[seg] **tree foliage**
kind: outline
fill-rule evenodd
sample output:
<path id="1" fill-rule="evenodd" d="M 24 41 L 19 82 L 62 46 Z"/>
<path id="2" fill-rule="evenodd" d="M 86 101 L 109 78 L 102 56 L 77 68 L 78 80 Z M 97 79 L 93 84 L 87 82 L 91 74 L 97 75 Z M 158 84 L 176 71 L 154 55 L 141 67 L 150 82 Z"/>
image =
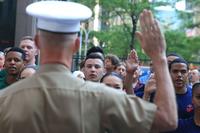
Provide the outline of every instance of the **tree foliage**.
<path id="1" fill-rule="evenodd" d="M 190 61 L 200 61 L 199 58 L 200 41 L 200 37 L 187 37 L 185 33 L 184 32 L 176 31 L 170 30 L 172 31 L 167 31 L 165 32 L 165 36 L 167 44 L 167 53 L 174 52 L 179 54 L 187 60 Z"/>
<path id="2" fill-rule="evenodd" d="M 122 27 L 120 26 L 115 26 L 109 29 L 110 30 L 106 30 L 99 32 L 95 32 L 94 35 L 96 37 L 101 41 L 101 45 L 105 52 L 106 53 L 112 53 L 117 55 L 121 57 L 127 56 L 127 54 L 129 51 L 129 44 L 131 39 L 129 34 L 126 32 L 124 32 Z"/>
<path id="3" fill-rule="evenodd" d="M 113 32 L 113 28 L 117 25 L 121 25 L 119 26 L 124 33 L 129 40 L 130 38 L 130 42 L 124 42 L 127 43 L 122 45 L 129 45 L 129 48 L 132 49 L 134 48 L 135 34 L 137 28 L 137 24 L 140 12 L 145 8 L 149 9 L 149 4 L 148 0 L 108 0 L 100 0 L 99 3 L 102 7 L 102 16 L 101 16 L 103 24 L 107 28 L 109 27 Z M 116 19 L 120 21 L 120 24 L 119 23 L 114 25 L 113 22 L 114 24 L 113 20 L 117 20 Z M 115 31 L 118 32 L 118 30 Z M 127 40 L 126 37 L 125 40 Z M 104 29 L 106 30 L 108 29 Z M 108 15 L 105 15 L 106 14 Z"/>
<path id="4" fill-rule="evenodd" d="M 129 50 L 134 48 L 135 38 L 135 34 L 137 27 L 138 18 L 140 13 L 144 8 L 148 9 L 150 8 L 148 0 L 95 0 L 74 0 L 75 2 L 79 2 L 84 4 L 94 9 L 94 5 L 98 3 L 101 7 L 101 12 L 100 17 L 102 25 L 101 26 L 101 31 L 95 32 L 91 37 L 95 37 L 99 40 L 100 44 L 101 45 L 102 45 L 105 52 L 111 52 L 118 55 L 119 56 L 126 56 Z M 116 23 L 116 21 L 120 22 L 121 23 Z"/>
<path id="5" fill-rule="evenodd" d="M 97 0 L 73 0 L 71 1 L 81 3 L 88 6 L 89 8 L 93 9 L 96 4 L 97 4 Z M 66 1 L 68 0 L 63 0 Z"/>
<path id="6" fill-rule="evenodd" d="M 90 38 L 96 37 L 99 41 L 105 52 L 106 53 L 113 53 L 121 57 L 127 55 L 131 48 L 135 48 L 138 52 L 139 57 L 143 59 L 149 59 L 145 54 L 140 47 L 138 43 L 135 39 L 135 32 L 138 27 L 137 24 L 139 15 L 141 11 L 145 8 L 149 9 L 155 6 L 168 4 L 168 1 L 163 2 L 149 3 L 148 0 L 101 0 L 97 1 L 93 0 L 74 0 L 74 1 L 83 3 L 93 9 L 95 5 L 99 2 L 101 9 L 101 15 L 100 17 L 102 25 L 101 26 L 101 31 L 91 33 Z M 189 27 L 195 26 L 192 21 L 192 13 L 186 13 L 180 12 L 180 18 L 182 18 L 182 24 L 179 30 L 169 30 L 169 29 L 165 32 L 165 36 L 167 44 L 167 52 L 175 52 L 179 54 L 185 58 L 190 61 L 200 61 L 199 57 L 200 41 L 200 37 L 192 37 L 188 38 L 185 34 L 185 29 Z M 192 5 L 196 4 L 196 5 L 200 4 L 200 0 L 190 0 Z M 178 0 L 171 0 L 171 6 Z M 116 20 L 120 20 L 120 23 L 116 23 L 115 19 Z"/>

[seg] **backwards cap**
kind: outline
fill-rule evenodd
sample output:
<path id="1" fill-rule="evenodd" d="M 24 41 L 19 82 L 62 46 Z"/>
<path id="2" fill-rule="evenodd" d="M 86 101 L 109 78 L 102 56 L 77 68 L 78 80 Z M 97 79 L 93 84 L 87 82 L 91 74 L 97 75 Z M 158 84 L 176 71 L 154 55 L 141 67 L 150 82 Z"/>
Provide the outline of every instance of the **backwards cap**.
<path id="1" fill-rule="evenodd" d="M 87 7 L 81 4 L 73 2 L 61 1 L 39 1 L 41 2 L 36 2 L 31 4 L 27 6 L 26 11 L 28 14 L 34 17 L 38 18 L 37 24 L 37 28 L 48 31 L 52 32 L 67 33 L 79 32 L 80 30 L 80 21 L 90 18 L 92 15 L 92 11 Z"/>

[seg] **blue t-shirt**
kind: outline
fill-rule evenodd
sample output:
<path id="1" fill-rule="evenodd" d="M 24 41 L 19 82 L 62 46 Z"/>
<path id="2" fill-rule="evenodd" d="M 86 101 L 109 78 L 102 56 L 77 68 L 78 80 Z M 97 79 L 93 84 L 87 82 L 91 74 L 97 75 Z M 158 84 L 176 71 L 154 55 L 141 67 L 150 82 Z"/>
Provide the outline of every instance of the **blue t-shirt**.
<path id="1" fill-rule="evenodd" d="M 151 73 L 152 72 L 148 69 L 150 68 L 141 68 L 140 76 L 139 77 L 139 81 L 144 84 L 146 84 L 148 81 L 150 77 Z"/>
<path id="2" fill-rule="evenodd" d="M 137 87 L 133 88 L 135 95 L 141 98 L 143 98 L 144 92 L 145 84 L 144 84 L 139 81 L 136 86 Z M 153 102 L 155 96 L 155 92 L 153 92 L 150 97 L 150 102 Z"/>
<path id="3" fill-rule="evenodd" d="M 192 117 L 193 117 L 194 113 L 194 111 L 192 103 L 192 90 L 191 88 L 187 86 L 187 92 L 184 94 L 176 94 L 176 97 L 178 109 L 178 118 L 181 119 L 186 119 Z"/>
<path id="4" fill-rule="evenodd" d="M 194 121 L 193 116 L 192 118 L 186 119 L 179 119 L 178 124 L 178 128 L 174 131 L 168 133 L 200 133 L 200 127 L 195 124 Z"/>

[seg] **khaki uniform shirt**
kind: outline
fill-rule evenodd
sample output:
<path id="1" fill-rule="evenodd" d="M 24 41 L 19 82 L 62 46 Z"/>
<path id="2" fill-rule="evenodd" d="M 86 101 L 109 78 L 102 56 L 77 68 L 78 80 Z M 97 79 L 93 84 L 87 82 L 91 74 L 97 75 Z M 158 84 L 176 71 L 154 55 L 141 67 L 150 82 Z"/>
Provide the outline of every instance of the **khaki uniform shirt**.
<path id="1" fill-rule="evenodd" d="M 80 79 L 73 77 L 70 71 L 65 66 L 49 64 L 50 65 L 41 66 L 37 73 L 31 77 L 20 81 L 13 84 L 0 92 L 0 133 L 104 133 L 106 129 L 109 131 L 116 133 L 147 133 L 151 128 L 156 109 L 155 105 L 144 101 L 136 96 L 129 96 L 119 91 L 98 83 L 86 82 Z"/>

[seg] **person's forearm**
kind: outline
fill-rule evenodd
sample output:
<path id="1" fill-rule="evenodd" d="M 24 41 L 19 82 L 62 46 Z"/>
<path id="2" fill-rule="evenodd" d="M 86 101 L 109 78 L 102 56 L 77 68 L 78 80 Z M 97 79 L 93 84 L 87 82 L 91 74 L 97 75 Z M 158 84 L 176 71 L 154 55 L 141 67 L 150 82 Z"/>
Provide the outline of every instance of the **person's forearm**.
<path id="1" fill-rule="evenodd" d="M 132 74 L 128 73 L 127 74 L 125 77 L 124 82 L 124 88 L 127 94 L 134 94 L 134 91 L 132 87 L 133 79 L 133 74 L 131 73 Z"/>
<path id="2" fill-rule="evenodd" d="M 175 90 L 172 83 L 168 68 L 167 61 L 166 57 L 162 57 L 158 60 L 154 60 L 153 62 L 156 79 L 157 82 L 156 83 L 157 89 L 155 97 L 154 102 L 158 107 L 158 109 L 157 114 L 161 116 L 158 121 L 161 122 L 166 123 L 162 125 L 159 130 L 162 131 L 170 130 L 177 127 L 177 110 L 175 94 Z M 171 129 L 168 128 L 170 127 Z"/>
<path id="3" fill-rule="evenodd" d="M 150 98 L 151 94 L 144 92 L 143 99 L 146 101 L 150 101 Z"/>

